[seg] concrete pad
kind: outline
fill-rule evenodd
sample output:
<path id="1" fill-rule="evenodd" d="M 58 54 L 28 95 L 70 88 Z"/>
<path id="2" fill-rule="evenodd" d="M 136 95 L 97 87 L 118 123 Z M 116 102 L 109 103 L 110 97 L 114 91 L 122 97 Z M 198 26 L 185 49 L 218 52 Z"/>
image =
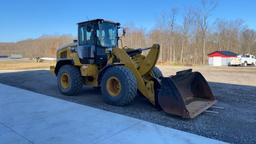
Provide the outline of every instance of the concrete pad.
<path id="1" fill-rule="evenodd" d="M 50 143 L 54 144 L 58 143 L 67 144 L 73 143 L 77 144 L 92 143 L 140 143 L 171 143 L 175 142 L 180 143 L 223 143 L 219 141 L 176 130 L 150 123 L 118 114 L 113 113 L 66 101 L 39 94 L 29 91 L 8 86 L 0 84 L 0 123 L 12 129 L 12 132 L 4 127 L 0 127 L 0 132 L 8 134 L 4 136 L 0 136 L 0 143 L 5 143 L 12 140 L 15 134 L 26 139 L 24 142 L 32 142 L 38 144 Z"/>
<path id="2" fill-rule="evenodd" d="M 216 140 L 212 140 L 207 138 L 200 137 L 200 136 L 184 132 L 178 130 L 172 129 L 154 124 L 146 122 L 142 122 L 124 131 L 123 131 L 108 139 L 103 141 L 104 144 L 111 144 L 115 143 L 120 144 L 168 144 L 207 144 L 205 143 L 210 144 L 223 143 L 221 142 L 217 142 Z M 98 142 L 101 143 L 101 141 Z"/>
<path id="3" fill-rule="evenodd" d="M 0 143 L 3 144 L 31 144 L 31 142 L 23 137 L 15 133 L 14 131 L 7 127 L 1 124 L 0 125 Z"/>

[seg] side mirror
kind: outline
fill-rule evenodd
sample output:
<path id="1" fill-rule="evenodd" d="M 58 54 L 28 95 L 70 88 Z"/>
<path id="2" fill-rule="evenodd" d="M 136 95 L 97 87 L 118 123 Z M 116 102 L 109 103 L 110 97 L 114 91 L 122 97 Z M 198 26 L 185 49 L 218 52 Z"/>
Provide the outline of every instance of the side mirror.
<path id="1" fill-rule="evenodd" d="M 123 28 L 123 32 L 122 36 L 125 36 L 126 34 L 126 30 L 127 29 Z"/>
<path id="2" fill-rule="evenodd" d="M 74 38 L 73 43 L 77 43 L 79 41 L 75 39 Z"/>
<path id="3" fill-rule="evenodd" d="M 125 36 L 126 33 L 125 28 L 121 27 L 119 27 L 118 30 L 118 37 L 120 38 L 124 36 Z"/>

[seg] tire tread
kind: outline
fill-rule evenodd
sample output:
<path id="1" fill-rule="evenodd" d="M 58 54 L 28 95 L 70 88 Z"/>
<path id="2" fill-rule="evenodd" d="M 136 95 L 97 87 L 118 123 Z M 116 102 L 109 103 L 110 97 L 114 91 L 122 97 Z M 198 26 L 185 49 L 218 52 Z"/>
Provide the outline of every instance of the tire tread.
<path id="1" fill-rule="evenodd" d="M 58 85 L 59 88 L 61 93 L 67 95 L 71 96 L 79 94 L 83 86 L 83 83 L 81 75 L 79 69 L 74 66 L 70 65 L 65 65 L 61 67 L 58 73 Z M 62 72 L 67 72 L 71 78 L 72 83 L 71 86 L 70 90 L 69 90 L 66 92 L 64 92 L 61 88 L 60 84 L 59 83 L 59 76 L 60 78 L 59 74 L 64 73 Z"/>
<path id="2" fill-rule="evenodd" d="M 119 99 L 118 102 L 115 102 L 110 99 L 109 98 L 109 97 L 104 94 L 103 89 L 102 91 L 103 99 L 108 103 L 112 105 L 123 106 L 123 105 L 127 105 L 133 102 L 133 101 L 137 94 L 137 81 L 135 77 L 131 71 L 127 68 L 123 66 L 115 66 L 108 69 L 103 76 L 103 80 L 104 81 L 107 79 L 104 76 L 105 76 L 117 71 L 122 73 L 126 78 L 128 90 L 127 94 L 126 94 Z M 101 87 L 103 88 L 103 84 Z M 105 82 L 101 83 L 104 84 L 104 83 Z"/>

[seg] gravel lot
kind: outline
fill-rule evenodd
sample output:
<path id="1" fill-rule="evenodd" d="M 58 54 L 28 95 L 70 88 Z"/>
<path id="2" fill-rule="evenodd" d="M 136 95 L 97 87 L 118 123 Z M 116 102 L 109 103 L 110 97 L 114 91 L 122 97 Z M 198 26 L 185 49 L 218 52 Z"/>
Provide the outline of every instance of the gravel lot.
<path id="1" fill-rule="evenodd" d="M 0 75 L 0 83 L 2 83 L 29 90 L 77 103 L 94 107 L 133 117 L 177 129 L 228 142 L 232 143 L 251 144 L 256 143 L 256 67 L 245 68 L 235 67 L 228 68 L 224 67 L 214 68 L 206 66 L 194 67 L 194 69 L 203 73 L 203 74 L 209 82 L 214 94 L 218 100 L 217 106 L 220 106 L 226 108 L 223 110 L 214 110 L 219 112 L 219 114 L 205 113 L 192 120 L 186 120 L 176 117 L 168 115 L 161 111 L 159 111 L 154 108 L 142 97 L 137 97 L 135 101 L 132 105 L 124 107 L 117 107 L 105 104 L 100 97 L 100 91 L 92 88 L 84 88 L 80 95 L 72 97 L 61 95 L 58 91 L 56 84 L 56 78 L 47 70 L 14 71 L 14 72 L 2 71 Z M 161 66 L 162 71 L 166 76 L 174 73 L 179 70 L 188 68 L 190 67 L 177 67 Z"/>

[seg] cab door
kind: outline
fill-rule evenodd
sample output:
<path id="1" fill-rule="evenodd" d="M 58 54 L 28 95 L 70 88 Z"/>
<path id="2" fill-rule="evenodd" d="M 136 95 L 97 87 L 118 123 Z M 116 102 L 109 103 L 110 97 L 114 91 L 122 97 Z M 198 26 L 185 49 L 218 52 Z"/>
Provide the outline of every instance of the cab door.
<path id="1" fill-rule="evenodd" d="M 81 63 L 86 64 L 92 64 L 94 63 L 95 55 L 95 29 L 93 25 L 91 24 L 82 24 L 84 25 L 79 25 L 78 30 L 78 45 L 77 49 L 78 55 L 80 59 Z"/>

